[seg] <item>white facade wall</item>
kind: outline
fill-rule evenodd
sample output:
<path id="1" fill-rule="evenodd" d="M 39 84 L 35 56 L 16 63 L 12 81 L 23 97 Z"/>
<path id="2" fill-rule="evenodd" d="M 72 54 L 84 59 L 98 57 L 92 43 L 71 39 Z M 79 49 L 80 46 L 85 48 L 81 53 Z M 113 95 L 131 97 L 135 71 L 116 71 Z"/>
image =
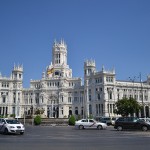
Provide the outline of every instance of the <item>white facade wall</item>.
<path id="1" fill-rule="evenodd" d="M 21 65 L 15 66 L 15 64 L 11 75 L 9 78 L 1 76 L 0 74 L 0 115 L 5 116 L 7 116 L 7 114 L 11 115 L 12 114 L 16 114 L 16 117 L 21 117 L 23 113 L 21 108 L 22 106 L 23 101 L 22 96 L 22 90 L 23 72 L 23 67 Z"/>
<path id="2" fill-rule="evenodd" d="M 113 116 L 117 115 L 113 113 L 116 101 L 124 97 L 133 97 L 142 105 L 144 105 L 144 112 L 147 117 L 150 117 L 150 78 L 149 76 L 146 82 L 126 81 L 117 81 L 116 78 L 114 69 L 110 70 L 106 70 L 102 67 L 101 71 L 96 71 L 96 66 L 95 61 L 91 60 L 84 62 L 84 84 L 83 86 L 81 78 L 76 78 L 72 77 L 72 71 L 67 63 L 67 47 L 63 40 L 59 43 L 55 42 L 52 49 L 52 63 L 46 67 L 46 71 L 42 73 L 42 78 L 39 80 L 30 80 L 30 87 L 25 89 L 22 87 L 23 79 L 23 66 L 14 66 L 11 76 L 9 78 L 3 77 L 0 73 L 0 115 L 9 115 L 14 114 L 18 117 L 24 117 L 24 113 L 27 116 L 32 114 L 38 109 L 43 109 L 44 111 L 43 117 L 56 118 L 68 118 L 72 114 L 79 118 L 80 117 L 84 118 L 89 116 L 93 116 L 94 118 L 104 116 Z M 49 70 L 51 72 L 48 74 Z"/>

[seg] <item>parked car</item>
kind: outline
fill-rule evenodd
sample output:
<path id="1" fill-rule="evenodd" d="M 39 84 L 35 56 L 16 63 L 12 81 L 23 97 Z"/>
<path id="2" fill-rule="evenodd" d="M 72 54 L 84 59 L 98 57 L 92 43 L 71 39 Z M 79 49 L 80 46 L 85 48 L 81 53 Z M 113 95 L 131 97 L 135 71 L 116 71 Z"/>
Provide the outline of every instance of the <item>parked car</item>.
<path id="1" fill-rule="evenodd" d="M 112 125 L 114 126 L 115 125 L 115 121 L 119 118 L 115 117 L 112 117 L 111 120 Z"/>
<path id="2" fill-rule="evenodd" d="M 144 121 L 149 124 L 150 124 L 150 118 L 139 118 L 139 119 Z"/>
<path id="3" fill-rule="evenodd" d="M 142 120 L 136 117 L 122 117 L 118 118 L 115 122 L 114 128 L 118 130 L 119 131 L 126 129 L 132 129 L 146 131 L 150 129 L 150 124 L 149 124 Z"/>
<path id="4" fill-rule="evenodd" d="M 97 122 L 96 120 L 92 119 L 82 119 L 80 120 L 75 122 L 75 127 L 79 129 L 91 128 L 95 128 L 100 130 L 101 129 L 106 129 L 107 128 L 107 124 L 105 123 Z"/>
<path id="5" fill-rule="evenodd" d="M 13 133 L 18 134 L 16 133 L 23 135 L 25 130 L 25 129 L 24 125 L 19 122 L 18 120 L 5 118 L 0 118 L 0 132 L 5 133 L 3 134 Z"/>
<path id="6" fill-rule="evenodd" d="M 112 121 L 111 117 L 101 117 L 96 119 L 99 120 L 97 121 L 104 123 L 105 123 L 109 126 L 110 125 L 112 125 Z"/>

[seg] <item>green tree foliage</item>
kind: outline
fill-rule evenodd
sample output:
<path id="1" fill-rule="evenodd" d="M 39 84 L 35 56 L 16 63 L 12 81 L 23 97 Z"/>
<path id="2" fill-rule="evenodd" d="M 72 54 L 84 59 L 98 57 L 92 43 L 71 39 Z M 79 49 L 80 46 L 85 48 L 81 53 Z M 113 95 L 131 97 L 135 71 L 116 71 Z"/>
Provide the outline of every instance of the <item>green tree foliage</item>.
<path id="1" fill-rule="evenodd" d="M 75 122 L 76 120 L 74 115 L 70 115 L 72 116 L 69 118 L 69 125 L 75 125 Z"/>
<path id="2" fill-rule="evenodd" d="M 123 98 L 120 100 L 119 100 L 115 103 L 116 109 L 115 108 L 114 113 L 119 114 L 123 116 L 128 116 L 129 114 L 132 115 L 140 110 L 141 110 L 141 106 L 139 104 L 134 98 L 130 97 L 129 99 L 127 98 Z"/>
<path id="3" fill-rule="evenodd" d="M 35 115 L 39 115 L 44 113 L 44 109 L 39 109 L 39 108 L 35 110 Z"/>
<path id="4" fill-rule="evenodd" d="M 7 118 L 8 116 L 8 114 L 4 115 L 0 115 L 0 118 Z"/>
<path id="5" fill-rule="evenodd" d="M 34 124 L 36 125 L 40 125 L 41 123 L 41 117 L 42 116 L 38 115 L 34 118 Z"/>
<path id="6" fill-rule="evenodd" d="M 10 114 L 10 118 L 11 117 L 15 118 L 15 114 Z"/>

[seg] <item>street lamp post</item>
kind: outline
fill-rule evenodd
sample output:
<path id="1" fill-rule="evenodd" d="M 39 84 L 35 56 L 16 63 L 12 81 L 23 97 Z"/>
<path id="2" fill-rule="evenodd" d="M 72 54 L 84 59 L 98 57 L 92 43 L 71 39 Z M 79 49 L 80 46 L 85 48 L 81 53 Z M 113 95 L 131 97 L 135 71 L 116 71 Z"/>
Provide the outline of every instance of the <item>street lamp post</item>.
<path id="1" fill-rule="evenodd" d="M 88 86 L 89 82 L 87 78 L 86 83 L 86 118 L 90 117 L 89 116 L 89 90 Z"/>
<path id="2" fill-rule="evenodd" d="M 48 108 L 48 118 L 50 118 L 51 114 L 50 115 L 51 109 L 50 105 Z"/>
<path id="3" fill-rule="evenodd" d="M 17 119 L 18 121 L 19 111 L 19 99 L 17 102 Z"/>
<path id="4" fill-rule="evenodd" d="M 27 110 L 26 103 L 24 106 L 24 126 L 26 124 L 26 120 Z"/>
<path id="5" fill-rule="evenodd" d="M 134 85 L 136 78 L 136 76 L 134 76 L 134 78 L 129 77 L 130 80 L 133 84 L 133 90 L 132 88 L 133 92 L 133 98 L 134 96 Z"/>
<path id="6" fill-rule="evenodd" d="M 85 111 L 86 109 L 85 116 L 86 118 L 90 117 L 90 116 L 92 113 L 92 107 L 91 109 L 92 105 L 91 107 L 90 102 L 92 99 L 91 93 L 92 91 L 91 90 L 93 86 L 92 80 L 86 79 L 86 85 L 85 94 L 86 92 L 85 100 L 86 104 L 85 105 Z M 89 90 L 89 86 L 91 86 L 90 88 Z"/>
<path id="7" fill-rule="evenodd" d="M 108 114 L 110 118 L 110 99 L 112 99 L 112 88 L 109 87 L 107 90 L 108 94 Z"/>
<path id="8" fill-rule="evenodd" d="M 145 111 L 143 98 L 143 89 L 142 85 L 141 72 L 140 74 L 140 78 L 141 90 L 141 94 L 142 106 L 142 116 L 144 119 L 145 115 Z"/>
<path id="9" fill-rule="evenodd" d="M 141 76 L 138 77 L 134 76 L 133 78 L 129 77 L 130 81 L 133 83 L 132 94 L 133 96 L 132 97 L 136 100 L 137 100 L 135 95 L 134 84 L 137 78 L 140 78 L 140 82 L 141 80 Z M 135 115 L 135 114 L 134 113 L 134 115 Z"/>
<path id="10" fill-rule="evenodd" d="M 140 78 L 140 98 L 142 101 L 142 115 L 141 113 L 142 116 L 140 117 L 145 117 L 145 111 L 143 97 L 143 88 L 142 84 L 141 73 L 140 73 L 138 78 Z M 130 78 L 129 76 L 130 81 L 134 82 L 133 83 L 133 95 L 134 93 L 134 85 L 136 78 L 136 76 L 133 77 L 135 78 Z"/>
<path id="11" fill-rule="evenodd" d="M 108 93 L 109 91 L 108 98 L 108 106 L 109 116 L 110 118 L 110 99 L 111 89 L 109 89 Z"/>
<path id="12" fill-rule="evenodd" d="M 25 124 L 25 116 L 26 118 L 25 109 L 25 105 L 24 108 L 24 126 Z"/>
<path id="13" fill-rule="evenodd" d="M 81 98 L 82 106 L 81 110 L 82 114 L 81 112 L 82 116 L 83 119 L 84 117 L 84 113 L 85 115 L 84 110 L 85 105 L 84 107 L 83 97 L 83 93 L 81 93 Z"/>
<path id="14" fill-rule="evenodd" d="M 34 112 L 33 104 L 30 109 L 31 111 L 32 122 L 32 126 L 34 122 L 34 118 L 33 114 L 34 116 L 33 110 Z"/>
<path id="15" fill-rule="evenodd" d="M 51 116 L 53 119 L 53 99 L 52 102 L 52 109 Z"/>
<path id="16" fill-rule="evenodd" d="M 42 92 L 41 95 L 43 98 L 47 100 L 47 107 L 49 111 L 48 114 L 49 118 L 53 118 L 54 116 L 54 118 L 58 116 L 59 118 L 58 114 L 59 116 L 59 111 L 58 113 L 59 109 L 60 108 L 57 109 L 58 106 L 59 108 L 59 90 L 58 88 L 58 93 L 57 91 L 54 95 L 52 92 L 50 96 L 48 93 L 49 92 Z"/>

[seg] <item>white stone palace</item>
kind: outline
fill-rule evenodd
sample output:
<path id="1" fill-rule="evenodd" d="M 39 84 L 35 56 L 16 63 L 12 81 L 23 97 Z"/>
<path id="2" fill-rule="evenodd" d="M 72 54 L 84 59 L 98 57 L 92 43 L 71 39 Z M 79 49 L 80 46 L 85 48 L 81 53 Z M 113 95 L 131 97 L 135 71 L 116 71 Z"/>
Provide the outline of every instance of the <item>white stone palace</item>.
<path id="1" fill-rule="evenodd" d="M 120 81 L 116 79 L 115 70 L 106 70 L 102 67 L 101 71 L 96 71 L 96 66 L 95 61 L 91 60 L 87 60 L 84 64 L 84 85 L 82 85 L 82 80 L 79 78 L 72 77 L 72 71 L 67 63 L 67 46 L 63 40 L 59 42 L 54 42 L 52 49 L 52 62 L 46 68 L 45 72 L 43 72 L 41 80 L 30 80 L 30 88 L 23 88 L 23 65 L 15 65 L 9 78 L 7 77 L 3 77 L 0 72 L 0 116 L 9 116 L 13 114 L 18 118 L 22 118 L 25 115 L 33 115 L 37 108 L 45 111 L 43 117 L 54 118 L 68 118 L 72 114 L 85 118 L 86 117 L 92 115 L 94 118 L 102 116 L 117 116 L 113 112 L 115 105 L 114 105 L 117 100 L 127 96 L 127 98 L 131 97 L 135 98 L 144 108 L 143 112 L 139 112 L 135 115 L 140 116 L 150 117 L 150 76 L 148 76 L 146 81 L 142 82 L 141 80 L 137 81 L 133 79 L 129 81 Z"/>

